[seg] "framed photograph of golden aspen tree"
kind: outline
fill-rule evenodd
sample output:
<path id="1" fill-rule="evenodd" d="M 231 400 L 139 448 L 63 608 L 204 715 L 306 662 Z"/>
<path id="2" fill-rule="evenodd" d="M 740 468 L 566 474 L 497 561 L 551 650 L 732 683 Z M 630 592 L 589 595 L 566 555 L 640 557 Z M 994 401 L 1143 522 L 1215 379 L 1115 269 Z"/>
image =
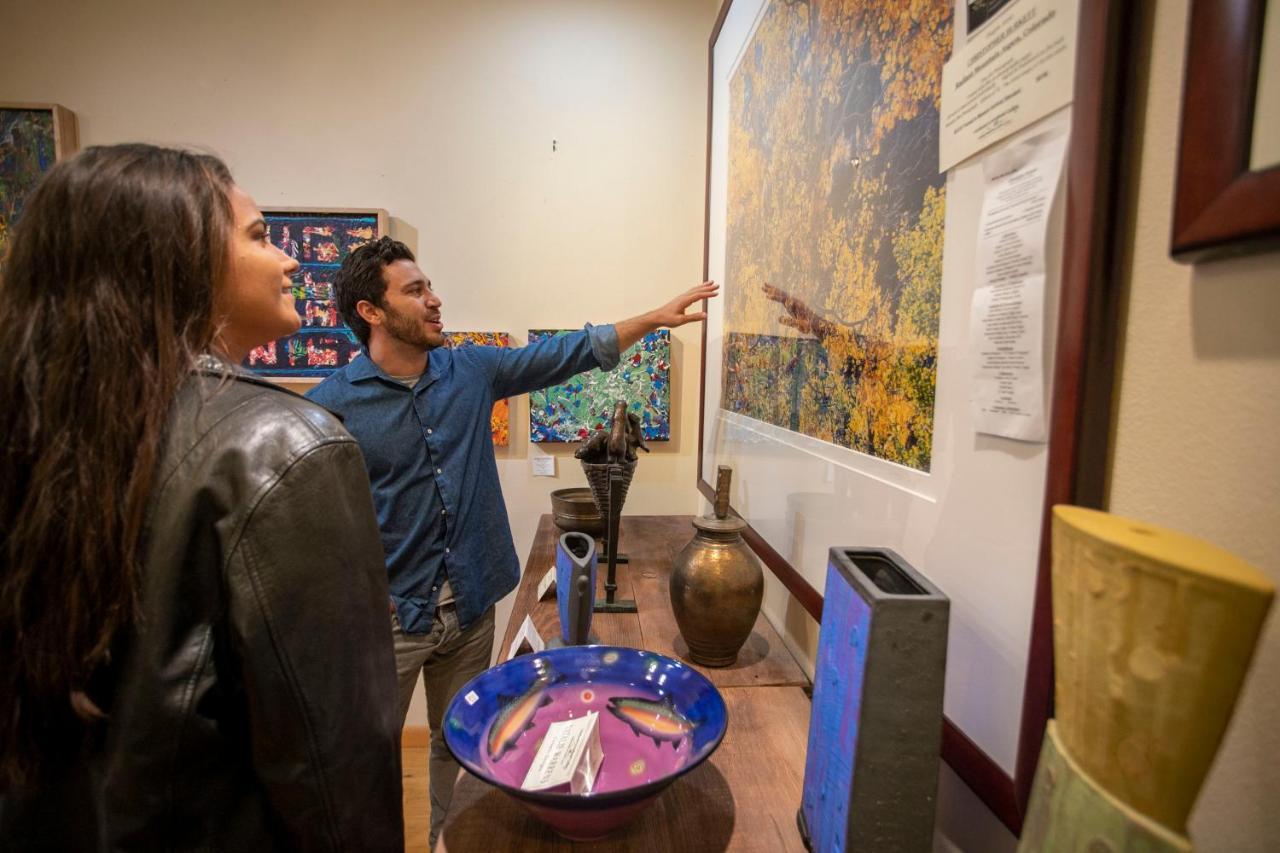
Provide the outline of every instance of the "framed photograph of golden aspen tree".
<path id="1" fill-rule="evenodd" d="M 1101 504 L 1110 398 L 1113 210 L 1118 202 L 1112 156 L 1124 113 L 1115 106 L 1123 74 L 1119 44 L 1126 12 L 1120 0 L 1080 4 L 1074 102 L 1017 133 L 1010 145 L 1043 133 L 1068 134 L 1065 175 L 1050 212 L 1045 292 L 1047 443 L 1024 442 L 977 432 L 968 405 L 975 364 L 968 343 L 984 180 L 981 155 L 939 172 L 939 117 L 942 65 L 968 28 L 967 0 L 726 0 L 709 44 L 708 162 L 704 277 L 722 283 L 722 297 L 709 301 L 704 336 L 697 487 L 710 500 L 719 464 L 734 468 L 732 508 L 750 524 L 744 536 L 770 569 L 763 610 L 784 636 L 815 635 L 822 611 L 822 582 L 831 545 L 892 548 L 951 597 L 943 758 L 1010 828 L 1019 828 L 1051 700 L 1052 673 L 1046 521 L 1052 503 Z"/>

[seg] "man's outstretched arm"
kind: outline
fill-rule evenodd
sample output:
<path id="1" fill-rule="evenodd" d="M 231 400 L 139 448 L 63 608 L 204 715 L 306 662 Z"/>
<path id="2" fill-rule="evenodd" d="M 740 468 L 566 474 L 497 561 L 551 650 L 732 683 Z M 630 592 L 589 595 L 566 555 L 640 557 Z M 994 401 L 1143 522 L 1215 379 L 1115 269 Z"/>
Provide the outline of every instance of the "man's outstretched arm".
<path id="1" fill-rule="evenodd" d="M 674 328 L 693 322 L 705 320 L 707 315 L 705 311 L 686 313 L 690 307 L 703 300 L 714 297 L 718 294 L 718 285 L 713 282 L 705 282 L 684 292 L 659 308 L 614 324 L 618 340 L 619 351 L 625 351 L 647 334 L 660 328 L 667 327 Z"/>
<path id="2" fill-rule="evenodd" d="M 518 349 L 498 349 L 493 351 L 494 365 L 493 384 L 495 399 L 543 388 L 566 380 L 572 376 L 596 367 L 607 370 L 616 366 L 619 355 L 648 333 L 662 327 L 675 327 L 705 319 L 705 312 L 685 313 L 695 303 L 718 294 L 718 286 L 708 282 L 686 291 L 661 307 L 613 325 L 589 328 L 584 332 L 558 337 Z"/>

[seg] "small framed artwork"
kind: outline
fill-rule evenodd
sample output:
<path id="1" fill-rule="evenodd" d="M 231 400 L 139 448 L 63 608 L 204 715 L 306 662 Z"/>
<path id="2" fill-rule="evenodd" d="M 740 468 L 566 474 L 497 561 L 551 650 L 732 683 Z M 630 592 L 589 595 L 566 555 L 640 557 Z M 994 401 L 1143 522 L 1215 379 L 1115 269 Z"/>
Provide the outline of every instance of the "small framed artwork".
<path id="1" fill-rule="evenodd" d="M 624 353 L 618 366 L 611 371 L 592 370 L 574 377 L 565 383 L 530 393 L 530 440 L 536 443 L 581 441 L 587 439 L 591 432 L 609 425 L 616 400 L 625 401 L 629 412 L 640 418 L 642 433 L 647 441 L 666 441 L 670 439 L 670 331 L 665 329 L 649 333 Z M 529 344 L 570 333 L 570 330 L 529 330 Z"/>
<path id="2" fill-rule="evenodd" d="M 339 316 L 333 294 L 333 280 L 343 261 L 352 250 L 386 234 L 389 220 L 387 211 L 380 209 L 290 208 L 262 208 L 270 241 L 300 264 L 293 277 L 295 306 L 303 325 L 298 332 L 255 348 L 245 360 L 244 367 L 259 375 L 278 378 L 319 380 L 358 357 L 361 347 L 358 338 Z"/>
<path id="3" fill-rule="evenodd" d="M 75 114 L 58 104 L 0 103 L 0 257 L 3 257 L 9 234 L 20 218 L 27 200 L 43 177 L 55 164 L 78 151 L 78 136 Z"/>
<path id="4" fill-rule="evenodd" d="M 1175 260 L 1189 262 L 1280 248 L 1280 4 L 1256 0 L 1192 0 L 1176 175 L 1171 252 Z"/>
<path id="5" fill-rule="evenodd" d="M 456 348 L 475 345 L 508 348 L 510 347 L 510 336 L 505 332 L 445 332 L 449 347 Z M 491 433 L 494 446 L 505 447 L 510 444 L 510 414 L 509 401 L 505 398 L 495 401 L 491 414 Z"/>

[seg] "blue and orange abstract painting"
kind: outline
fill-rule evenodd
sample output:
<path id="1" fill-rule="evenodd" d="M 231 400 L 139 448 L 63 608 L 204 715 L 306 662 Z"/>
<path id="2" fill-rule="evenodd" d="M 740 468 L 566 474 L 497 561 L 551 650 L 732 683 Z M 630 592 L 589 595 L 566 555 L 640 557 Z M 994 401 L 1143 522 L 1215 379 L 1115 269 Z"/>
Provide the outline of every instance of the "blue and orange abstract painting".
<path id="1" fill-rule="evenodd" d="M 510 348 L 510 336 L 505 332 L 445 332 L 449 348 L 457 348 L 474 345 Z M 505 447 L 509 445 L 509 429 L 510 415 L 509 402 L 505 397 L 494 402 L 490 420 L 493 445 Z"/>
<path id="2" fill-rule="evenodd" d="M 51 109 L 3 108 L 0 112 L 0 258 L 2 258 L 9 233 L 20 218 L 27 201 L 44 175 L 53 167 L 56 159 L 54 116 Z"/>
<path id="3" fill-rule="evenodd" d="M 610 423 L 615 402 L 621 400 L 626 402 L 628 410 L 640 419 L 643 435 L 647 441 L 665 441 L 670 439 L 670 331 L 665 329 L 650 333 L 626 351 L 615 369 L 607 372 L 596 369 L 575 376 L 565 383 L 530 393 L 530 439 L 534 442 L 574 442 L 584 440 L 595 430 L 604 428 Z M 570 330 L 530 330 L 529 344 L 568 334 Z"/>
<path id="4" fill-rule="evenodd" d="M 332 289 L 333 278 L 342 262 L 352 250 L 379 237 L 377 216 L 373 214 L 351 214 L 265 213 L 268 239 L 301 265 L 293 277 L 294 304 L 303 325 L 297 333 L 268 343 L 253 350 L 243 363 L 245 367 L 263 376 L 321 378 L 348 363 L 360 354 L 360 344 L 354 332 L 344 324 L 337 311 Z"/>

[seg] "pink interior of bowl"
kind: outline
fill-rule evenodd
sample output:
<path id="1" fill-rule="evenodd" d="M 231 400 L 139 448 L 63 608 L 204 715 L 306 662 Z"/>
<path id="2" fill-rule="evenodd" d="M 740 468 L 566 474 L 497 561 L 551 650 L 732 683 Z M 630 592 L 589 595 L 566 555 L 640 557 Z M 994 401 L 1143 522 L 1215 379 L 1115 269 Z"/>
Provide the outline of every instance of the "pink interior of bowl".
<path id="1" fill-rule="evenodd" d="M 630 713 L 625 720 L 610 709 L 610 699 L 617 698 L 659 702 L 658 694 L 641 686 L 611 682 L 587 682 L 550 686 L 546 692 L 550 701 L 537 711 L 530 727 L 523 731 L 515 742 L 495 760 L 486 749 L 481 754 L 481 768 L 495 780 L 511 787 L 520 788 L 549 726 L 554 722 L 581 717 L 592 710 L 598 713 L 600 737 L 604 758 L 591 793 L 597 794 L 634 788 L 672 775 L 688 763 L 692 747 L 688 737 L 670 740 L 664 738 L 656 714 Z"/>

